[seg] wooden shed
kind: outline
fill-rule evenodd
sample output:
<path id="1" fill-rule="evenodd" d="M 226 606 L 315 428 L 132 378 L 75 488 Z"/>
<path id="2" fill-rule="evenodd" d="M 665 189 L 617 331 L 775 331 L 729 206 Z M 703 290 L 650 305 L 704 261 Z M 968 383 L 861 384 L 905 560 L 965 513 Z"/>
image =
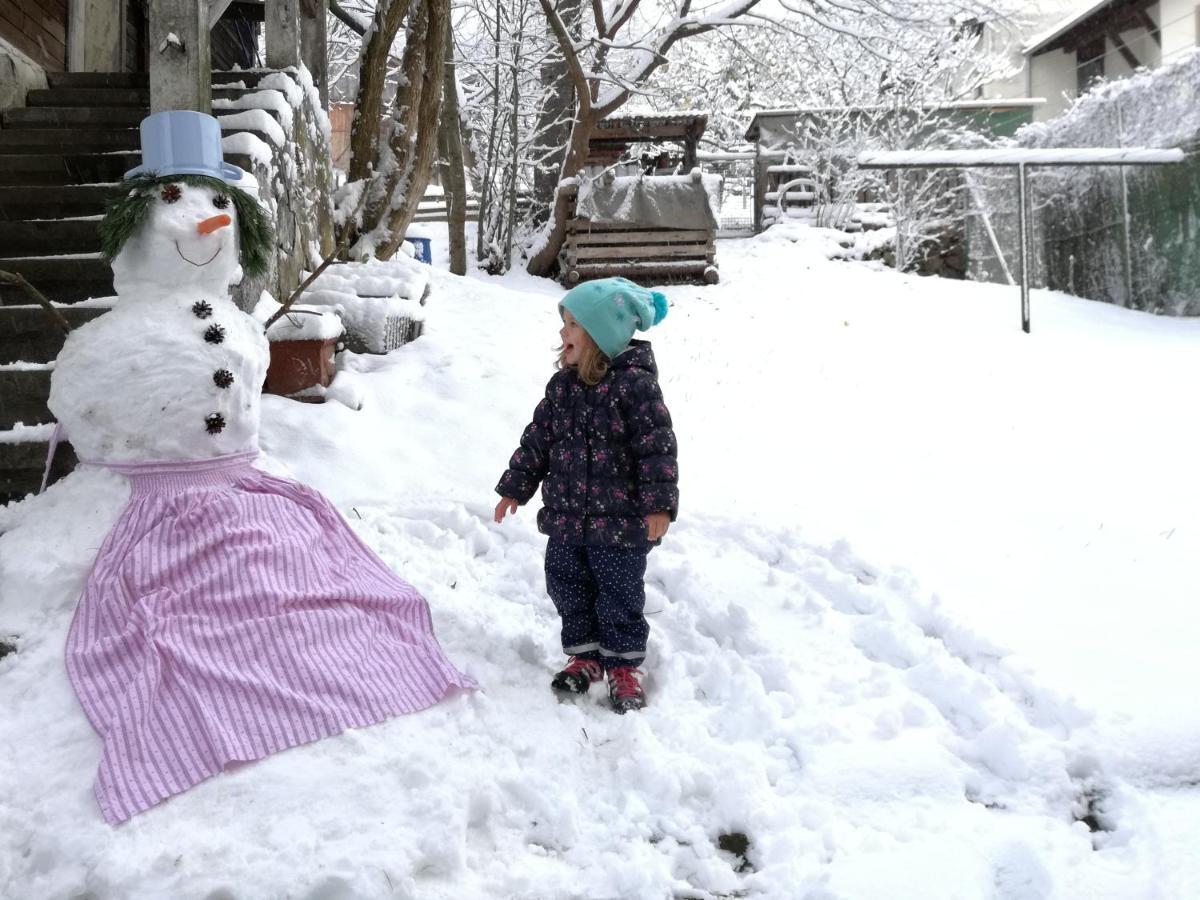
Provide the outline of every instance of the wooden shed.
<path id="1" fill-rule="evenodd" d="M 649 284 L 689 280 L 715 283 L 720 279 L 714 252 L 721 181 L 719 176 L 702 174 L 697 167 L 697 145 L 708 123 L 705 113 L 688 113 L 624 116 L 602 120 L 591 139 L 587 169 L 572 198 L 571 217 L 559 264 L 563 281 L 569 285 L 593 278 L 620 275 Z"/>

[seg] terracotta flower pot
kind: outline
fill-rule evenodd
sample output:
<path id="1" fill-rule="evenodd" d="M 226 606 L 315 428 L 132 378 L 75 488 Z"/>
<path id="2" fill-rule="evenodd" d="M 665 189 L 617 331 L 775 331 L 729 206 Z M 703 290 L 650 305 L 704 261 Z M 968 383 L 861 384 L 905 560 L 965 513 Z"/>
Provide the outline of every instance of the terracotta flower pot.
<path id="1" fill-rule="evenodd" d="M 336 338 L 321 340 L 276 340 L 270 342 L 270 360 L 267 374 L 265 390 L 270 393 L 289 396 L 314 387 L 328 387 L 336 372 L 334 357 Z M 296 398 L 319 402 L 323 402 L 323 396 Z"/>

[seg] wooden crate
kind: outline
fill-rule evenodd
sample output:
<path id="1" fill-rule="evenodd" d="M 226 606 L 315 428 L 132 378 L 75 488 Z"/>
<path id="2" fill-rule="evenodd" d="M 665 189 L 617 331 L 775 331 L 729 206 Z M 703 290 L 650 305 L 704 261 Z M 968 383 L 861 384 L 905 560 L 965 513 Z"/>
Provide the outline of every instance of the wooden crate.
<path id="1" fill-rule="evenodd" d="M 569 221 L 567 234 L 560 260 L 563 282 L 570 285 L 593 278 L 623 276 L 647 284 L 689 280 L 700 280 L 712 285 L 720 281 L 715 259 L 715 230 L 692 230 L 652 227 L 636 227 L 618 224 L 595 224 L 583 218 Z"/>

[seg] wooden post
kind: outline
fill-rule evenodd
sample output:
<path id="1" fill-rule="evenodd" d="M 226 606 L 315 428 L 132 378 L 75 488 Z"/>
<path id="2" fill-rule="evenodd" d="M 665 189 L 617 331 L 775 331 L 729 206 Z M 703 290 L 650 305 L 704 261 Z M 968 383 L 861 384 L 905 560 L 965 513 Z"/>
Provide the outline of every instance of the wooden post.
<path id="1" fill-rule="evenodd" d="M 322 106 L 327 112 L 329 107 L 328 78 L 327 12 L 328 0 L 302 0 L 300 28 L 301 59 L 309 71 L 319 91 Z"/>
<path id="2" fill-rule="evenodd" d="M 149 7 L 149 68 L 151 113 L 173 110 L 194 110 L 211 114 L 211 69 L 207 5 L 190 0 L 155 0 Z"/>
<path id="3" fill-rule="evenodd" d="M 300 59 L 300 0 L 266 0 L 265 9 L 265 27 L 266 67 L 276 69 L 282 69 L 298 66 Z"/>

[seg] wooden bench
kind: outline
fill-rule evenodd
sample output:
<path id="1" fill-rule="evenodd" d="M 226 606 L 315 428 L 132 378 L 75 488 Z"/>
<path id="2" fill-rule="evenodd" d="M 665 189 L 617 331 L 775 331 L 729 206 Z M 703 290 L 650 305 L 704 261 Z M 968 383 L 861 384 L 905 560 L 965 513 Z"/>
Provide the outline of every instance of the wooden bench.
<path id="1" fill-rule="evenodd" d="M 646 284 L 691 280 L 714 284 L 720 280 L 715 258 L 715 230 L 683 230 L 668 228 L 635 227 L 618 224 L 595 224 L 585 219 L 573 219 L 569 223 L 561 258 L 562 280 L 570 286 L 592 278 L 623 276 Z"/>

